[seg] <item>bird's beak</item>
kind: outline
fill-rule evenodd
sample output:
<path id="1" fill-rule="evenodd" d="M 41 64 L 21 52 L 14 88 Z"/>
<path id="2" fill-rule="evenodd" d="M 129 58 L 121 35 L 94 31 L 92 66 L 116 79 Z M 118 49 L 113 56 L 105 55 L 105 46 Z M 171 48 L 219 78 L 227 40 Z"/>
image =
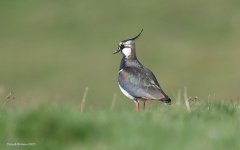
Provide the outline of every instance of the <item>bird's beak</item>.
<path id="1" fill-rule="evenodd" d="M 113 54 L 116 54 L 120 52 L 120 49 L 118 47 Z"/>

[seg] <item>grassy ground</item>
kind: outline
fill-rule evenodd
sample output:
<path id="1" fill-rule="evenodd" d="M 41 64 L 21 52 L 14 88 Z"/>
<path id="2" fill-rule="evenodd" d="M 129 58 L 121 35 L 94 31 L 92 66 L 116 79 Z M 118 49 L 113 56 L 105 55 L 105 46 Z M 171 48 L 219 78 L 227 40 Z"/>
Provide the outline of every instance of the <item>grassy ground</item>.
<path id="1" fill-rule="evenodd" d="M 83 113 L 76 107 L 64 106 L 53 104 L 40 106 L 34 109 L 22 110 L 17 111 L 10 106 L 1 110 L 0 128 L 1 136 L 1 149 L 10 148 L 24 148 L 28 147 L 32 149 L 97 149 L 102 150 L 109 149 L 157 149 L 202 150 L 223 150 L 227 149 L 232 150 L 236 150 L 240 148 L 239 138 L 240 132 L 240 111 L 239 104 L 216 101 L 214 102 L 198 101 L 191 104 L 191 112 L 187 111 L 184 105 L 173 105 L 169 106 L 158 103 L 152 108 L 138 113 L 129 110 L 125 111 L 115 110 L 87 110 Z M 12 146 L 6 144 L 8 143 L 16 143 L 36 143 L 31 146 Z"/>

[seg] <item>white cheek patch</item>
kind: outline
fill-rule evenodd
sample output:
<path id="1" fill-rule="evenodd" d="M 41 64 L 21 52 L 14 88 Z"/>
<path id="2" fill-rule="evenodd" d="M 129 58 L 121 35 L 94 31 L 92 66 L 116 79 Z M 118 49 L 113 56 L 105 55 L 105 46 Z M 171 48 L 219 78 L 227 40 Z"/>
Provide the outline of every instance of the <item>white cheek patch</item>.
<path id="1" fill-rule="evenodd" d="M 122 51 L 123 54 L 127 57 L 129 57 L 132 53 L 132 49 L 130 48 L 124 48 Z"/>
<path id="2" fill-rule="evenodd" d="M 127 41 L 124 43 L 128 45 L 129 43 L 129 45 L 133 43 L 130 39 L 129 41 Z"/>

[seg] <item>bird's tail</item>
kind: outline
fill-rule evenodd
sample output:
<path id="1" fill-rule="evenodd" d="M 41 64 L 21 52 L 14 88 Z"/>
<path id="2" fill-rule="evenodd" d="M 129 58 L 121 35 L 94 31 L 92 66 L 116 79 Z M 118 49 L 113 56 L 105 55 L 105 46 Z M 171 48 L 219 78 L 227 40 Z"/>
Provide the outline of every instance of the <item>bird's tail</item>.
<path id="1" fill-rule="evenodd" d="M 167 95 L 166 97 L 161 99 L 160 101 L 162 101 L 162 102 L 167 104 L 170 105 L 171 105 L 171 100 Z"/>

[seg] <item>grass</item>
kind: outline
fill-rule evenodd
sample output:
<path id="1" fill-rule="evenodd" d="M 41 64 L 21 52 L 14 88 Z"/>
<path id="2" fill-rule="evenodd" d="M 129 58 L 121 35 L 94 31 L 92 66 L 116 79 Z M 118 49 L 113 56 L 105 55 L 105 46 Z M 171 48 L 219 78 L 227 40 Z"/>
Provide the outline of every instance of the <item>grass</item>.
<path id="1" fill-rule="evenodd" d="M 53 103 L 49 105 L 42 105 L 35 108 L 24 110 L 18 110 L 14 109 L 10 106 L 1 110 L 0 128 L 1 138 L 1 149 L 14 148 L 6 145 L 6 143 L 35 143 L 35 146 L 29 146 L 30 149 L 97 149 L 101 150 L 110 149 L 171 149 L 187 150 L 194 149 L 198 150 L 202 149 L 211 150 L 223 150 L 228 149 L 232 150 L 239 149 L 240 145 L 238 141 L 240 133 L 240 108 L 239 104 L 221 101 L 196 101 L 190 103 L 192 112 L 188 112 L 184 104 L 178 105 L 174 104 L 170 106 L 155 103 L 154 107 L 138 113 L 133 110 L 89 110 L 81 112 L 80 107 L 57 105 Z"/>

